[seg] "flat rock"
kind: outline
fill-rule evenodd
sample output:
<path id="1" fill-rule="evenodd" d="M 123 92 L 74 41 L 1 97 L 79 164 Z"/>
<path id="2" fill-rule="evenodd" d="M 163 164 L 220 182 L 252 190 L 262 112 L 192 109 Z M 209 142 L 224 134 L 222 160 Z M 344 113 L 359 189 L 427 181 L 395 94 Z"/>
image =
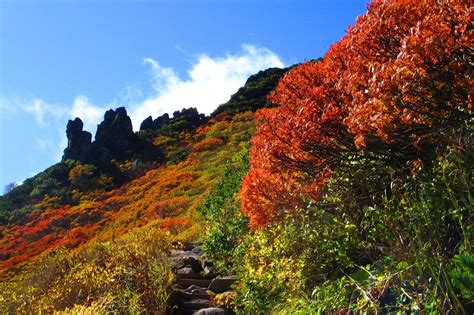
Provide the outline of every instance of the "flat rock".
<path id="1" fill-rule="evenodd" d="M 185 299 L 189 300 L 196 299 L 202 299 L 211 300 L 212 296 L 216 295 L 211 291 L 204 287 L 200 287 L 195 285 L 192 285 L 185 289 L 175 289 L 174 294 L 180 298 L 181 300 Z"/>
<path id="2" fill-rule="evenodd" d="M 191 249 L 192 252 L 198 255 L 202 255 L 202 248 L 200 247 L 195 247 Z"/>
<path id="3" fill-rule="evenodd" d="M 194 313 L 194 315 L 229 315 L 234 313 L 230 311 L 225 309 L 214 307 L 211 307 L 207 308 L 201 309 Z"/>
<path id="4" fill-rule="evenodd" d="M 176 279 L 205 279 L 210 280 L 216 277 L 216 274 L 212 274 L 198 273 L 193 272 L 191 268 L 187 267 L 186 267 L 177 271 L 175 274 Z M 191 272 L 188 272 L 188 268 L 191 269 Z M 179 272 L 184 269 L 186 269 L 185 271 Z"/>
<path id="5" fill-rule="evenodd" d="M 212 291 L 216 293 L 222 293 L 228 291 L 229 291 L 233 288 L 231 288 L 232 284 L 236 281 L 236 278 L 232 276 L 228 276 L 230 277 L 220 277 L 213 279 L 208 288 Z"/>
<path id="6" fill-rule="evenodd" d="M 208 300 L 210 301 L 214 295 L 215 294 L 206 293 L 200 294 L 202 293 L 195 293 L 193 294 L 189 293 L 179 290 L 180 291 L 176 291 L 172 294 L 176 297 L 175 299 L 179 301 L 189 300 L 198 299 L 203 299 Z"/>
<path id="7" fill-rule="evenodd" d="M 206 288 L 195 285 L 190 285 L 189 287 L 183 290 L 184 292 L 191 293 L 201 293 L 201 294 L 209 292 L 208 291 L 208 289 Z"/>
<path id="8" fill-rule="evenodd" d="M 184 301 L 181 304 L 181 306 L 185 309 L 193 309 L 198 310 L 200 309 L 209 307 L 210 303 L 210 301 L 206 299 L 192 299 L 194 300 Z"/>
<path id="9" fill-rule="evenodd" d="M 197 258 L 200 256 L 191 251 L 175 250 L 171 250 L 171 255 L 170 255 L 172 259 L 180 259 L 184 257 L 192 257 Z"/>
<path id="10" fill-rule="evenodd" d="M 209 279 L 192 279 L 186 278 L 184 279 L 178 279 L 177 278 L 176 283 L 181 286 L 186 286 L 195 285 L 203 287 L 207 287 L 211 284 L 211 280 Z"/>
<path id="11" fill-rule="evenodd" d="M 178 275 L 186 275 L 191 274 L 193 273 L 193 269 L 190 267 L 184 267 L 179 269 L 174 272 Z"/>

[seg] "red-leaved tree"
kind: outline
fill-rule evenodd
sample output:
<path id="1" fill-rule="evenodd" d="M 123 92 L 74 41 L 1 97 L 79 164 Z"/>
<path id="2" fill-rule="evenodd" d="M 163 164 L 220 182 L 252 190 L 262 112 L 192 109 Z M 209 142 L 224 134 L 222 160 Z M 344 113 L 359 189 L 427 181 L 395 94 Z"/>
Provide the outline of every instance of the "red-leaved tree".
<path id="1" fill-rule="evenodd" d="M 317 198 L 332 170 L 348 165 L 347 159 L 362 153 L 365 159 L 378 159 L 396 167 L 402 167 L 413 162 L 423 163 L 433 158 L 433 153 L 449 141 L 448 133 L 472 117 L 473 81 L 473 60 L 472 7 L 469 0 L 376 0 L 368 5 L 368 12 L 359 18 L 343 39 L 331 47 L 321 62 L 308 62 L 297 67 L 285 75 L 270 98 L 277 108 L 260 110 L 256 115 L 257 131 L 252 140 L 250 173 L 244 178 L 241 194 L 242 211 L 250 217 L 250 224 L 255 227 L 269 223 L 283 213 L 291 212 L 295 207 L 306 208 L 311 200 Z"/>

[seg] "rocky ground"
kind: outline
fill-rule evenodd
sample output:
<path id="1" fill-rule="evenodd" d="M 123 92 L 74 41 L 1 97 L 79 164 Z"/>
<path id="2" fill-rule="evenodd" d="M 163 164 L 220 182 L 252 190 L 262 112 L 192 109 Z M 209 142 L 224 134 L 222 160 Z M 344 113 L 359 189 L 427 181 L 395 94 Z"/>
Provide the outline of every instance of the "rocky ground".
<path id="1" fill-rule="evenodd" d="M 236 281 L 234 276 L 220 276 L 215 270 L 210 262 L 206 260 L 199 245 L 191 244 L 186 244 L 178 246 L 182 248 L 171 252 L 171 257 L 174 264 L 175 282 L 172 287 L 172 291 L 167 314 L 177 315 L 186 314 L 209 315 L 235 314 L 230 310 L 225 308 L 219 301 L 225 301 L 227 296 L 233 296 L 232 284 Z"/>

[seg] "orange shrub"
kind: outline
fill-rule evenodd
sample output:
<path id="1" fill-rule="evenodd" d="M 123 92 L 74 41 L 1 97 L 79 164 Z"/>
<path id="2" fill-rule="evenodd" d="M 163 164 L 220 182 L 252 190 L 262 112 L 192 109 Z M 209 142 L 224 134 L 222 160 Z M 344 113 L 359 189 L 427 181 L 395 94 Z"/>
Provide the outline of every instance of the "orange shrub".
<path id="1" fill-rule="evenodd" d="M 205 151 L 215 149 L 215 148 L 224 144 L 224 142 L 222 139 L 216 138 L 207 138 L 203 140 L 195 145 L 193 149 L 196 151 Z"/>

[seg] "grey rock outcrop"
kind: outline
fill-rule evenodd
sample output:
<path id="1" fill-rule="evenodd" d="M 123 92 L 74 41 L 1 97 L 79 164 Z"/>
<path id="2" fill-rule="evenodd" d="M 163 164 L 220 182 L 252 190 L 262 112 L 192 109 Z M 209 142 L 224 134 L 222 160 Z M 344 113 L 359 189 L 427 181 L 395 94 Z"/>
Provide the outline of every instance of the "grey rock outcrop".
<path id="1" fill-rule="evenodd" d="M 110 109 L 105 113 L 103 121 L 98 125 L 94 145 L 95 148 L 105 148 L 109 150 L 112 157 L 125 155 L 123 154 L 132 149 L 137 142 L 137 137 L 133 131 L 132 123 L 130 118 L 127 114 L 126 110 L 123 106 L 114 110 Z"/>
<path id="2" fill-rule="evenodd" d="M 64 151 L 64 156 L 63 154 L 62 160 L 72 159 L 82 161 L 86 160 L 91 149 L 91 141 L 92 135 L 88 132 L 83 130 L 83 122 L 78 117 L 73 120 L 69 120 L 67 125 L 66 132 L 67 137 L 68 141 L 68 145 Z"/>
<path id="3" fill-rule="evenodd" d="M 140 131 L 149 130 L 159 130 L 159 129 L 170 121 L 169 115 L 166 113 L 161 116 L 157 117 L 154 121 L 151 116 L 147 117 L 141 124 L 140 127 Z"/>
<path id="4" fill-rule="evenodd" d="M 161 155 L 152 144 L 142 141 L 133 131 L 131 120 L 123 106 L 114 110 L 110 109 L 104 114 L 104 119 L 97 127 L 97 131 L 95 137 L 95 141 L 91 142 L 91 133 L 83 130 L 83 122 L 78 118 L 68 122 L 66 132 L 68 140 L 68 146 L 64 151 L 63 160 L 70 159 L 76 160 L 87 163 L 107 165 L 112 159 L 122 160 L 136 156 L 143 158 L 147 158 L 147 154 L 153 159 L 162 159 Z"/>
<path id="5" fill-rule="evenodd" d="M 148 116 L 141 124 L 140 127 L 140 131 L 149 130 L 153 129 L 153 121 L 152 116 Z"/>

